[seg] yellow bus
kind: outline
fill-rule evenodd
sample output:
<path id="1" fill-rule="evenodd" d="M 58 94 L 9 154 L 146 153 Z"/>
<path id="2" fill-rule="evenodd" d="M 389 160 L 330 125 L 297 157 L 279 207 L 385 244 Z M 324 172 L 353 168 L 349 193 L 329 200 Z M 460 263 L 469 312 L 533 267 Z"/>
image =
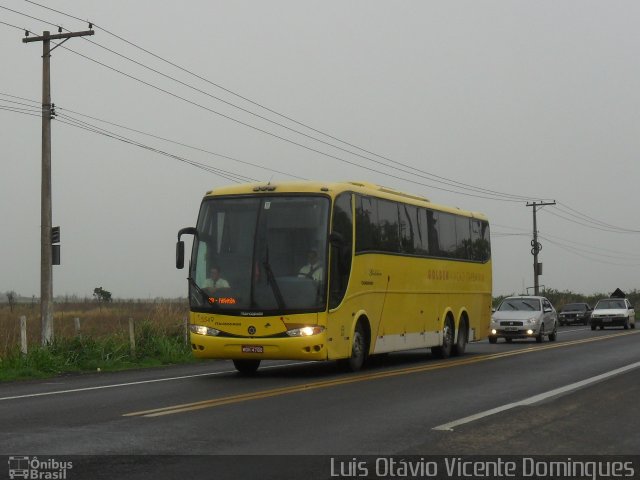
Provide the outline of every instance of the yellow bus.
<path id="1" fill-rule="evenodd" d="M 489 224 L 484 214 L 433 204 L 428 199 L 363 182 L 326 183 L 310 182 L 236 185 L 207 192 L 201 205 L 196 227 L 180 229 L 176 251 L 176 268 L 184 267 L 184 234 L 194 235 L 188 274 L 190 310 L 190 342 L 195 357 L 231 359 L 240 373 L 255 373 L 263 359 L 338 360 L 349 370 L 359 370 L 370 355 L 427 347 L 440 358 L 462 354 L 468 342 L 487 337 L 490 323 L 492 275 Z"/>

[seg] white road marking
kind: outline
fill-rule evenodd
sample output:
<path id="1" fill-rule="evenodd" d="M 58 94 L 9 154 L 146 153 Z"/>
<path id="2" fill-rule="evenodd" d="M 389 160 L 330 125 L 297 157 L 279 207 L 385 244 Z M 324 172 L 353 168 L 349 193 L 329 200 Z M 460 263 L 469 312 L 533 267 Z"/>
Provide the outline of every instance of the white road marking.
<path id="1" fill-rule="evenodd" d="M 584 328 L 568 330 L 558 330 L 559 335 L 561 333 L 565 334 L 564 333 L 578 332 L 581 331 L 589 330 L 589 328 L 585 328 L 587 327 Z"/>
<path id="2" fill-rule="evenodd" d="M 29 394 L 4 397 L 0 397 L 0 401 L 37 397 L 71 393 L 104 389 L 139 385 L 144 384 L 161 382 L 179 380 L 205 376 L 210 376 L 234 373 L 236 370 L 226 370 L 228 371 L 212 372 L 181 376 L 155 379 L 133 382 L 124 383 L 81 388 Z M 295 362 L 297 363 L 282 364 L 262 367 L 261 369 L 268 369 L 305 364 L 309 364 L 309 362 Z"/>
<path id="3" fill-rule="evenodd" d="M 520 401 L 507 404 L 447 423 L 433 428 L 435 430 L 452 431 L 454 428 L 464 424 L 520 406 L 528 406 L 563 394 L 606 379 L 611 377 L 640 367 L 640 361 L 578 382 L 577 382 L 530 397 Z"/>

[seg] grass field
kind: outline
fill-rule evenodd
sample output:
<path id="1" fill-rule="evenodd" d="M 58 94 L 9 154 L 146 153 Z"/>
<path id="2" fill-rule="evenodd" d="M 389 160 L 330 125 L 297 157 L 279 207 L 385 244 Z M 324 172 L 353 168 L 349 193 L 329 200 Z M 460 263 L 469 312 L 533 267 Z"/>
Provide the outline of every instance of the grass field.
<path id="1" fill-rule="evenodd" d="M 43 377 L 69 372 L 105 370 L 113 370 L 193 361 L 190 349 L 184 340 L 184 322 L 189 310 L 186 301 L 124 302 L 113 302 L 100 305 L 90 301 L 77 303 L 59 303 L 54 306 L 54 343 L 47 348 L 41 348 L 41 324 L 38 304 L 17 304 L 11 312 L 9 305 L 0 305 L 0 380 L 9 380 L 23 378 Z M 20 351 L 20 316 L 25 316 L 27 325 L 28 354 L 23 356 Z M 129 318 L 134 319 L 136 347 L 135 354 L 130 351 Z M 80 330 L 76 331 L 76 318 L 80 319 Z"/>

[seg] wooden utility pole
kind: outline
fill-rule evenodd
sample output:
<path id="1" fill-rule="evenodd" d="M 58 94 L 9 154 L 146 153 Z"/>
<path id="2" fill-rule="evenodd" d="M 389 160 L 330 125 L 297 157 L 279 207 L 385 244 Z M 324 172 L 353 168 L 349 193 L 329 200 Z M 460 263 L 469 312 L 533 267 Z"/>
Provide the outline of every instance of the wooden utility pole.
<path id="1" fill-rule="evenodd" d="M 537 226 L 536 210 L 538 206 L 555 205 L 555 201 L 546 203 L 540 202 L 527 203 L 527 207 L 533 207 L 533 238 L 531 242 L 532 247 L 531 252 L 534 257 L 534 295 L 538 296 L 540 294 L 539 289 L 539 275 L 542 275 L 542 264 L 538 262 L 538 254 L 542 247 L 538 241 Z"/>
<path id="2" fill-rule="evenodd" d="M 54 114 L 50 88 L 50 63 L 51 51 L 59 45 L 51 49 L 50 40 L 63 39 L 62 43 L 72 37 L 94 35 L 94 30 L 90 31 L 62 33 L 51 35 L 49 31 L 44 31 L 42 37 L 26 37 L 21 40 L 25 43 L 36 42 L 43 42 L 42 123 L 42 168 L 41 191 L 41 304 L 42 342 L 43 346 L 50 344 L 54 339 L 53 324 L 52 240 L 51 147 L 51 120 Z"/>

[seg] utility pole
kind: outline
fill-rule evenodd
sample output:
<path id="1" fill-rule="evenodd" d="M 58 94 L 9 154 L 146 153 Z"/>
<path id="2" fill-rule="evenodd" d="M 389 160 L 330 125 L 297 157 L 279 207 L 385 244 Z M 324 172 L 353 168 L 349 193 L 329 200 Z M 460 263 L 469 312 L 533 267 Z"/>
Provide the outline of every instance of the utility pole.
<path id="1" fill-rule="evenodd" d="M 531 242 L 532 247 L 531 252 L 534 257 L 534 295 L 538 296 L 540 294 L 539 289 L 539 275 L 542 275 L 542 264 L 538 262 L 538 254 L 542 248 L 541 244 L 538 241 L 536 212 L 538 206 L 556 205 L 555 201 L 551 202 L 537 202 L 527 203 L 526 207 L 533 207 L 533 238 Z"/>
<path id="2" fill-rule="evenodd" d="M 72 37 L 95 35 L 90 23 L 90 31 L 62 33 L 51 35 L 49 31 L 44 31 L 42 37 L 26 37 L 22 39 L 23 43 L 42 42 L 43 46 L 42 123 L 42 168 L 41 191 L 41 301 L 42 345 L 46 346 L 52 342 L 54 337 L 53 326 L 53 295 L 52 252 L 52 227 L 51 160 L 51 120 L 54 114 L 54 107 L 51 102 L 50 81 L 50 61 L 51 51 Z M 50 40 L 63 39 L 61 43 L 51 49 Z"/>

